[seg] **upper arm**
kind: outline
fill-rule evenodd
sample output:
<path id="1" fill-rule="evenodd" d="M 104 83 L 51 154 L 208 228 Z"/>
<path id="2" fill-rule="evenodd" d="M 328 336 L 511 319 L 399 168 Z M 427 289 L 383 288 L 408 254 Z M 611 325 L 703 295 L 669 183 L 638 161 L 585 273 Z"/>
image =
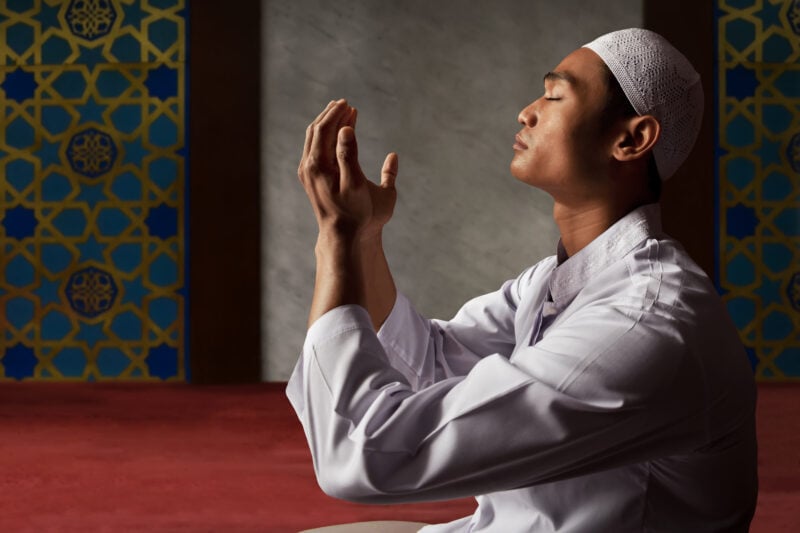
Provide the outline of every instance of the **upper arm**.
<path id="1" fill-rule="evenodd" d="M 515 318 L 523 287 L 530 279 L 532 268 L 527 270 L 515 279 L 506 281 L 499 290 L 475 298 L 466 303 L 451 320 L 426 319 L 416 311 L 406 297 L 399 293 L 394 308 L 377 334 L 392 365 L 404 375 L 417 390 L 446 378 L 466 374 L 482 358 L 491 354 L 499 354 L 509 357 L 515 346 Z"/>

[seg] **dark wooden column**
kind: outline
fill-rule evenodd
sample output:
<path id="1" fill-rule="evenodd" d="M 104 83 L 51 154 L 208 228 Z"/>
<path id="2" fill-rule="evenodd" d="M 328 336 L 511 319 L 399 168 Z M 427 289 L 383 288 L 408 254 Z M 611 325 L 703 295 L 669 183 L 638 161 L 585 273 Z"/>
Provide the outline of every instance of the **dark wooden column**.
<path id="1" fill-rule="evenodd" d="M 190 4 L 189 51 L 189 238 L 189 354 L 192 383 L 240 383 L 261 381 L 260 342 L 260 71 L 260 0 L 241 0 L 229 5 L 210 0 L 192 0 Z"/>
<path id="2" fill-rule="evenodd" d="M 681 168 L 665 185 L 662 198 L 663 221 L 666 232 L 682 242 L 690 255 L 713 280 L 715 265 L 715 248 L 714 129 L 715 114 L 714 103 L 714 23 L 713 12 L 714 2 L 698 2 L 690 0 L 676 0 L 666 1 L 644 0 L 644 26 L 661 34 L 685 54 L 701 75 L 705 96 L 705 109 L 702 127 L 693 152 Z"/>

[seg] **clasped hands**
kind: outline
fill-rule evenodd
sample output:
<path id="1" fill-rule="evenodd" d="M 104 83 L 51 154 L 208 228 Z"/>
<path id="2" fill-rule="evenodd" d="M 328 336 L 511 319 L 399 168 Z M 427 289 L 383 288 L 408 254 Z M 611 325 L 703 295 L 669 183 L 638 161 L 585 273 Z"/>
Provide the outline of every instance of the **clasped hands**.
<path id="1" fill-rule="evenodd" d="M 398 159 L 395 153 L 388 154 L 382 167 L 380 186 L 368 180 L 359 166 L 357 144 L 354 130 L 358 112 L 344 100 L 331 102 L 307 128 L 303 153 L 298 170 L 298 176 L 308 196 L 316 216 L 321 238 L 344 239 L 354 242 L 380 236 L 382 228 L 391 218 L 396 200 L 395 180 L 397 175 Z"/>

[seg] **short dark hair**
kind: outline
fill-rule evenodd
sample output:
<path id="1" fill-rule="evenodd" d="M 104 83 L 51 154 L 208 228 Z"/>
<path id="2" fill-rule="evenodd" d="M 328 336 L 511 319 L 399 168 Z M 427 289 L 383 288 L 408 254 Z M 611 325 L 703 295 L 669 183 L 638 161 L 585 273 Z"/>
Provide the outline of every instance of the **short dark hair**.
<path id="1" fill-rule="evenodd" d="M 614 124 L 617 120 L 633 117 L 638 115 L 622 89 L 619 83 L 609 68 L 603 63 L 603 68 L 607 83 L 608 90 L 606 104 L 601 115 L 602 127 L 609 127 Z M 662 182 L 653 154 L 651 153 L 648 160 L 648 181 L 647 185 L 655 200 L 659 199 L 661 194 Z"/>

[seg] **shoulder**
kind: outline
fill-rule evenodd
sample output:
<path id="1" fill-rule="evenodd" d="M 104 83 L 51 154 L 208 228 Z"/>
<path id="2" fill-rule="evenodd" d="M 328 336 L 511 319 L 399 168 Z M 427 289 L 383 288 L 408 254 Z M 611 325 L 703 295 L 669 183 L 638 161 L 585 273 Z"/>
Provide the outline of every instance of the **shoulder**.
<path id="1" fill-rule="evenodd" d="M 719 294 L 709 277 L 692 259 L 678 241 L 665 236 L 650 238 L 640 247 L 625 257 L 624 262 L 628 274 L 626 292 L 637 298 L 645 312 L 660 315 L 670 319 L 695 324 L 702 317 L 708 320 L 727 316 Z"/>
<path id="2" fill-rule="evenodd" d="M 678 242 L 665 236 L 647 238 L 635 248 L 593 276 L 578 293 L 572 305 L 579 308 L 586 306 L 615 307 L 636 321 L 649 313 L 666 312 L 674 318 L 676 310 L 685 310 L 706 304 L 719 305 L 720 298 L 713 284 L 705 273 L 691 258 Z"/>
<path id="3" fill-rule="evenodd" d="M 561 327 L 554 331 L 573 339 L 581 337 L 590 356 L 584 364 L 585 373 L 582 378 L 601 375 L 615 383 L 614 388 L 640 391 L 643 395 L 654 392 L 675 382 L 676 376 L 681 376 L 686 385 L 702 375 L 700 358 L 714 345 L 734 349 L 739 341 L 734 328 L 728 326 L 729 321 L 721 300 L 709 279 L 677 242 L 668 238 L 650 238 L 592 279 L 580 292 L 566 311 Z"/>

